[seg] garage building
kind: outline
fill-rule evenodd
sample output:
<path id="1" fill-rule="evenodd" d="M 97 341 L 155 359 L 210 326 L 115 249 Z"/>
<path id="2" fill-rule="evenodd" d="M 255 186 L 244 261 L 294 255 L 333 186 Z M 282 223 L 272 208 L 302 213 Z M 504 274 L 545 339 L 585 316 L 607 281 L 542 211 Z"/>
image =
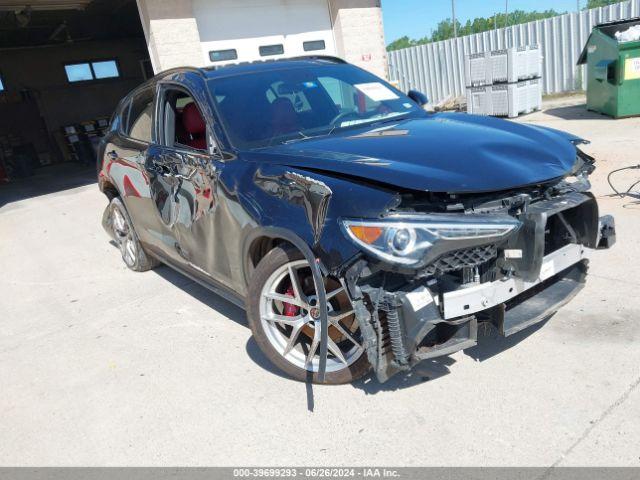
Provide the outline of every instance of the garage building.
<path id="1" fill-rule="evenodd" d="M 380 0 L 0 0 L 0 182 L 33 175 L 42 166 L 51 164 L 94 165 L 96 145 L 116 104 L 126 93 L 158 71 L 179 66 L 215 66 L 248 61 L 267 61 L 279 58 L 306 55 L 336 55 L 382 76 L 388 75 Z"/>

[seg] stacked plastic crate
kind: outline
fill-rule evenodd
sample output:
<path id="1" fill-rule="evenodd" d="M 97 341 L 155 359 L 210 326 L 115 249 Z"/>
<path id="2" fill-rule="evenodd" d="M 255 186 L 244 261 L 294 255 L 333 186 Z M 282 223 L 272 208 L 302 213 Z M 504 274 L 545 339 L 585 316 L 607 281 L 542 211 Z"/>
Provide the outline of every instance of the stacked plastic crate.
<path id="1" fill-rule="evenodd" d="M 467 112 L 473 114 L 499 116 L 512 118 L 540 109 L 542 101 L 542 58 L 539 46 L 528 46 L 469 55 L 465 59 L 465 68 L 467 92 Z"/>

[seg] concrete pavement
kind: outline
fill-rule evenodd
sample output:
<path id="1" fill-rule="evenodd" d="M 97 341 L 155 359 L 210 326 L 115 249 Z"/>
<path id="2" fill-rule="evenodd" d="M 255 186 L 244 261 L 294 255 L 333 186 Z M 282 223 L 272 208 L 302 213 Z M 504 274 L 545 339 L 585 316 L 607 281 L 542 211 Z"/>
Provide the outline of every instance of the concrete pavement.
<path id="1" fill-rule="evenodd" d="M 488 333 L 475 348 L 421 365 L 417 371 L 382 385 L 371 379 L 340 387 L 312 387 L 286 379 L 271 369 L 251 338 L 243 311 L 165 267 L 142 274 L 127 270 L 99 224 L 106 201 L 94 184 L 11 202 L 0 208 L 0 465 L 105 465 L 413 465 L 500 466 L 603 465 L 640 466 L 640 203 L 607 196 L 606 175 L 613 168 L 638 163 L 640 119 L 610 120 L 564 102 L 522 119 L 583 135 L 594 143 L 584 149 L 598 158 L 598 169 L 592 179 L 604 213 L 616 214 L 619 241 L 613 250 L 595 255 L 587 288 L 549 321 L 506 340 Z M 634 172 L 619 177 L 620 186 L 628 186 L 639 176 Z"/>

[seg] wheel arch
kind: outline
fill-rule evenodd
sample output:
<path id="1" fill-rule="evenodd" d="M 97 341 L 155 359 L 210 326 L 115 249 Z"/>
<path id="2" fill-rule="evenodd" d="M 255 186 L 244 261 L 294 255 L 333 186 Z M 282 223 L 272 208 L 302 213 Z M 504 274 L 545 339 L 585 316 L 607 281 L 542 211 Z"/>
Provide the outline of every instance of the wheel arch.
<path id="1" fill-rule="evenodd" d="M 243 249 L 243 253 L 244 265 L 246 266 L 251 245 L 256 241 L 262 237 L 268 237 L 284 241 L 290 243 L 302 253 L 309 264 L 314 280 L 315 288 L 317 293 L 320 312 L 321 329 L 320 350 L 320 361 L 318 375 L 321 382 L 325 379 L 328 336 L 328 314 L 326 302 L 326 292 L 323 280 L 323 277 L 327 272 L 320 259 L 315 256 L 312 250 L 305 241 L 292 232 L 286 229 L 275 227 L 263 227 L 255 230 L 245 238 Z M 243 276 L 248 285 L 247 269 L 243 267 Z"/>
<path id="2" fill-rule="evenodd" d="M 243 278 L 245 285 L 249 284 L 252 272 L 261 260 L 273 249 L 279 246 L 286 245 L 295 248 L 301 252 L 309 263 L 320 267 L 320 273 L 325 274 L 326 270 L 305 241 L 294 233 L 286 229 L 277 227 L 262 227 L 254 230 L 250 235 L 245 238 L 243 249 Z"/>
<path id="3" fill-rule="evenodd" d="M 99 187 L 101 192 L 106 195 L 110 202 L 114 198 L 121 197 L 120 193 L 115 185 L 112 181 L 101 175 L 99 183 Z"/>

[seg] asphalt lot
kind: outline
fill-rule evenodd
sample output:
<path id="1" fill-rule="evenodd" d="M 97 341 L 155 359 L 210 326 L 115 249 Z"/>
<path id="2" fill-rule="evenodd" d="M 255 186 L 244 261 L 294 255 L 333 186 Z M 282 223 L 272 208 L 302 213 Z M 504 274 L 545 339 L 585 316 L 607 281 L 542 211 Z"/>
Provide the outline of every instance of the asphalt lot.
<path id="1" fill-rule="evenodd" d="M 640 162 L 640 118 L 614 121 L 585 111 L 580 98 L 557 101 L 546 110 L 518 120 L 566 130 L 592 140 L 586 150 L 597 158 L 599 167 L 592 179 L 603 212 L 616 214 L 619 241 L 613 250 L 596 253 L 586 289 L 548 322 L 504 340 L 489 333 L 474 348 L 422 365 L 412 374 L 381 385 L 372 379 L 340 387 L 313 387 L 284 378 L 272 370 L 251 339 L 243 311 L 165 267 L 142 274 L 127 270 L 99 223 L 106 201 L 94 183 L 35 197 L 38 189 L 0 189 L 0 465 L 66 466 L 71 465 L 379 465 L 640 466 L 640 202 L 610 197 L 605 175 L 615 168 Z M 615 178 L 625 188 L 640 177 L 637 171 Z"/>

